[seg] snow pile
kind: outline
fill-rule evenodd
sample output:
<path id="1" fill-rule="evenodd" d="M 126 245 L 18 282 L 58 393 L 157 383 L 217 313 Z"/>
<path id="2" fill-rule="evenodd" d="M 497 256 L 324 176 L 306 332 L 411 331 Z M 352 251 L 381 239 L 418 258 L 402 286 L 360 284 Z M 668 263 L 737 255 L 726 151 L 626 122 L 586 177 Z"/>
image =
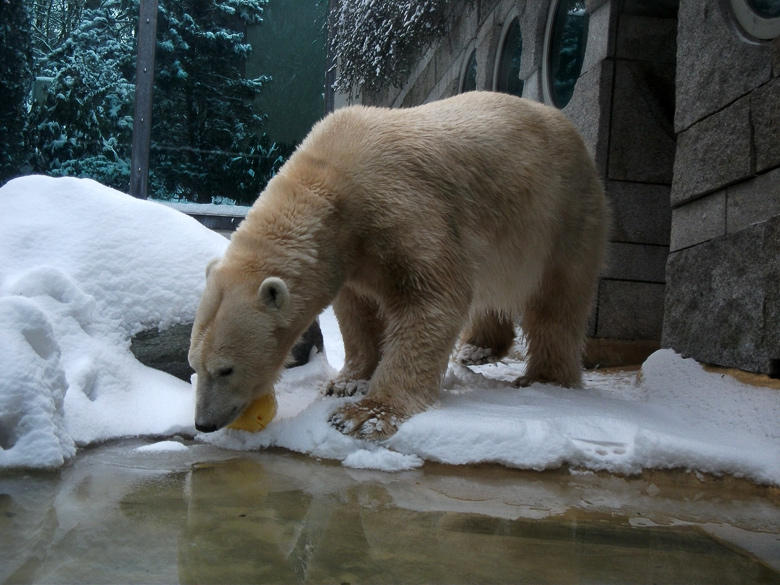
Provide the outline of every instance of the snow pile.
<path id="1" fill-rule="evenodd" d="M 780 391 L 743 385 L 734 379 L 706 372 L 699 364 L 665 349 L 652 355 L 644 365 L 641 376 L 589 373 L 584 391 L 539 384 L 518 390 L 509 383 L 522 373 L 522 363 L 508 362 L 471 369 L 451 363 L 437 405 L 403 424 L 396 435 L 381 445 L 346 438 L 327 424 L 330 414 L 341 404 L 352 399 L 323 398 L 316 394 L 316 379 L 327 380 L 328 364 L 310 364 L 300 370 L 309 372 L 310 379 L 303 384 L 299 372 L 288 372 L 276 387 L 281 414 L 261 433 L 225 430 L 201 439 L 227 448 L 251 450 L 277 446 L 319 457 L 342 460 L 346 466 L 394 471 L 418 467 L 424 459 L 452 464 L 493 462 L 513 467 L 539 470 L 568 465 L 575 469 L 600 470 L 630 475 L 645 469 L 682 468 L 717 474 L 726 473 L 780 486 Z M 332 312 L 321 318 L 327 353 L 339 341 L 334 334 Z M 310 396 L 311 403 L 301 411 L 302 395 Z M 292 411 L 285 408 L 295 402 Z"/>
<path id="2" fill-rule="evenodd" d="M 0 341 L 0 467 L 20 466 L 56 468 L 73 455 L 76 446 L 128 435 L 173 436 L 194 431 L 192 386 L 139 364 L 128 351 L 130 334 L 151 324 L 162 327 L 191 318 L 203 285 L 203 269 L 209 258 L 220 255 L 228 242 L 170 208 L 133 199 L 87 180 L 34 177 L 13 181 L 0 190 Z M 286 371 L 277 386 L 278 415 L 264 431 L 255 434 L 226 429 L 199 439 L 230 449 L 259 449 L 276 446 L 318 457 L 340 460 L 349 467 L 395 471 L 419 467 L 426 460 L 457 464 L 488 462 L 540 470 L 568 464 L 573 470 L 603 470 L 616 473 L 635 473 L 647 468 L 681 468 L 743 477 L 780 486 L 780 391 L 743 385 L 732 378 L 706 372 L 700 365 L 666 350 L 655 353 L 644 365 L 640 375 L 587 373 L 585 390 L 569 390 L 543 384 L 516 390 L 509 382 L 522 373 L 523 363 L 513 360 L 471 369 L 452 364 L 445 377 L 438 405 L 403 424 L 396 435 L 383 444 L 363 442 L 340 434 L 326 422 L 333 411 L 349 399 L 322 398 L 318 388 L 343 365 L 344 351 L 333 313 L 329 309 L 320 318 L 327 353 L 305 366 Z M 150 454 L 187 449 L 183 443 L 165 441 L 142 451 Z"/>
<path id="3" fill-rule="evenodd" d="M 2 376 L 0 391 L 0 463 L 7 466 L 29 465 L 35 467 L 55 468 L 61 466 L 65 460 L 75 454 L 75 444 L 63 425 L 63 403 L 67 387 L 66 377 L 60 363 L 61 351 L 51 325 L 44 312 L 39 309 L 34 302 L 24 298 L 0 298 L 0 372 Z"/>
<path id="4" fill-rule="evenodd" d="M 128 349 L 131 335 L 145 328 L 169 326 L 192 319 L 204 282 L 204 266 L 210 258 L 221 255 L 228 242 L 188 217 L 165 206 L 135 199 L 87 179 L 28 177 L 11 181 L 0 189 L 0 405 L 0 466 L 58 467 L 76 451 L 74 446 L 124 435 L 169 433 L 192 428 L 192 399 L 189 385 L 138 363 Z"/>

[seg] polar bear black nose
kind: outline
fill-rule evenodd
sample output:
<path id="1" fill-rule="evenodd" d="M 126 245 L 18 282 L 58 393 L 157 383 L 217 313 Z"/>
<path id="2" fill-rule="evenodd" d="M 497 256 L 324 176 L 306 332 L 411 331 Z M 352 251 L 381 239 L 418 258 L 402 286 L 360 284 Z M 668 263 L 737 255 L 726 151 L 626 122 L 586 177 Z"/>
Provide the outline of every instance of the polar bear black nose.
<path id="1" fill-rule="evenodd" d="M 215 425 L 212 425 L 200 424 L 196 422 L 195 427 L 199 432 L 208 433 L 214 432 L 220 428 Z"/>

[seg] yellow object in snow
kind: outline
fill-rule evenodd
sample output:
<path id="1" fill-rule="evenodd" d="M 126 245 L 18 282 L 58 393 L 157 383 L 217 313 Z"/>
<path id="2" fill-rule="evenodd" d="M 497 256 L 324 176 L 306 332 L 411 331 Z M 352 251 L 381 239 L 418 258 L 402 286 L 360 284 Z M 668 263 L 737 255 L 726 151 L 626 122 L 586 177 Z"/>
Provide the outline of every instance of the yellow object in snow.
<path id="1" fill-rule="evenodd" d="M 269 424 L 276 414 L 277 410 L 277 403 L 274 394 L 267 394 L 252 402 L 236 420 L 227 427 L 231 429 L 243 430 L 251 432 L 257 432 L 262 430 Z"/>

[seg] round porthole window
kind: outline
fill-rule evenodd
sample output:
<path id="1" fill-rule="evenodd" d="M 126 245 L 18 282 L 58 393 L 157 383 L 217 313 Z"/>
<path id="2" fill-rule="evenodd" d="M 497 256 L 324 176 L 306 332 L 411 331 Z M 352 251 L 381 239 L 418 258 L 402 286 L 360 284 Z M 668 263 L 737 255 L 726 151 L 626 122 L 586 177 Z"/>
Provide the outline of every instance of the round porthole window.
<path id="1" fill-rule="evenodd" d="M 501 51 L 495 78 L 496 79 L 495 86 L 496 91 L 512 94 L 518 96 L 522 96 L 524 84 L 523 80 L 519 78 L 522 52 L 522 39 L 519 21 L 515 17 L 506 30 L 501 47 Z"/>
<path id="2" fill-rule="evenodd" d="M 760 40 L 769 40 L 780 36 L 780 0 L 730 0 L 734 16 L 742 29 L 749 35 Z"/>
<path id="3" fill-rule="evenodd" d="M 467 61 L 462 75 L 460 92 L 462 93 L 476 90 L 477 86 L 477 65 L 476 50 L 473 49 Z"/>
<path id="4" fill-rule="evenodd" d="M 580 75 L 584 59 L 588 33 L 588 17 L 584 0 L 559 0 L 553 4 L 548 20 L 545 38 L 544 85 L 545 100 L 559 108 L 565 107 L 569 102 L 573 94 L 575 85 Z"/>

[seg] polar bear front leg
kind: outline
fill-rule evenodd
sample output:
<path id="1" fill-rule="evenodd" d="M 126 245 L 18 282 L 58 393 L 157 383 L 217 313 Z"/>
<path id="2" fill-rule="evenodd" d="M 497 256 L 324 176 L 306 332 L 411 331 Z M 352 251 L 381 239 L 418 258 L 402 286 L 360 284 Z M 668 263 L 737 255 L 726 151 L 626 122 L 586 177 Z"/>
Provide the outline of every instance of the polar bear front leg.
<path id="1" fill-rule="evenodd" d="M 429 408 L 438 398 L 438 392 L 441 379 L 446 370 L 449 355 L 462 325 L 466 310 L 458 311 L 458 305 L 450 300 L 450 307 L 426 307 L 407 308 L 397 315 L 387 317 L 388 329 L 384 354 L 370 383 L 367 396 L 357 402 L 344 405 L 334 412 L 329 422 L 342 433 L 366 440 L 383 440 L 393 435 L 401 424 L 413 416 Z"/>
<path id="2" fill-rule="evenodd" d="M 373 375 L 380 358 L 382 336 L 384 331 L 384 324 L 379 315 L 379 307 L 376 302 L 358 294 L 348 287 L 344 287 L 333 302 L 333 309 L 338 321 L 345 349 L 345 363 L 340 373 L 325 385 L 322 393 L 328 396 L 351 396 L 357 393 L 365 394 L 368 389 L 368 382 Z"/>

